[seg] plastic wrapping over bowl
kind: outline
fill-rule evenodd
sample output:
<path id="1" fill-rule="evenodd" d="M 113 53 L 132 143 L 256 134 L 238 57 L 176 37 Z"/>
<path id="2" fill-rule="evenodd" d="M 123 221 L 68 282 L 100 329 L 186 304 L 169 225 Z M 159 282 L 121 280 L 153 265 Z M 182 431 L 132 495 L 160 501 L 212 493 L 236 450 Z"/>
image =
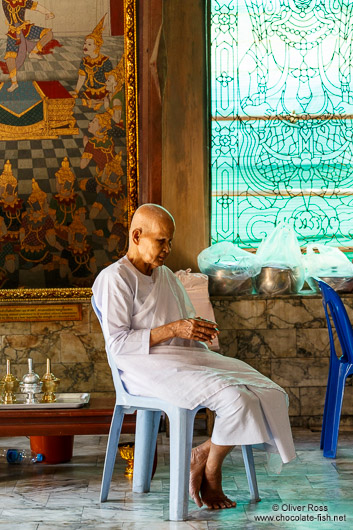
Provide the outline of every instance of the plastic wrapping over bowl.
<path id="1" fill-rule="evenodd" d="M 321 280 L 325 282 L 336 291 L 341 292 L 346 292 L 348 293 L 353 291 L 353 277 L 332 276 L 330 277 L 320 277 Z M 317 293 L 321 293 L 319 288 L 316 280 L 312 277 L 307 277 L 306 280 L 310 288 Z"/>
<path id="2" fill-rule="evenodd" d="M 261 269 L 260 262 L 256 256 L 244 250 L 229 242 L 219 242 L 203 250 L 198 257 L 198 264 L 201 271 L 209 277 L 209 291 L 210 295 L 229 295 L 252 294 L 252 277 L 258 273 Z"/>
<path id="3" fill-rule="evenodd" d="M 297 294 L 301 289 L 304 282 L 303 271 L 301 267 L 286 268 L 274 267 L 267 266 L 269 267 L 262 267 L 261 271 L 253 280 L 254 288 L 258 294 L 272 295 L 287 294 Z"/>

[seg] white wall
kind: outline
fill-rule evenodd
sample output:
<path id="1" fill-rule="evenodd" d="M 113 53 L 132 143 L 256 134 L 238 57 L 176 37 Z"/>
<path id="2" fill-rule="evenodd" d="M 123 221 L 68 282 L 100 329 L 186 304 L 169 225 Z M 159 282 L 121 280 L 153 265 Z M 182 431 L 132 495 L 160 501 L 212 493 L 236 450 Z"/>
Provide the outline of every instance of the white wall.
<path id="1" fill-rule="evenodd" d="M 104 35 L 110 35 L 110 0 L 39 0 L 39 4 L 47 8 L 55 14 L 55 18 L 50 20 L 46 20 L 43 14 L 30 10 L 26 11 L 26 19 L 40 26 L 52 28 L 54 32 L 54 37 L 65 36 L 85 36 L 91 32 L 106 12 L 107 14 Z M 7 28 L 7 21 L 0 6 L 0 39 L 6 38 Z"/>

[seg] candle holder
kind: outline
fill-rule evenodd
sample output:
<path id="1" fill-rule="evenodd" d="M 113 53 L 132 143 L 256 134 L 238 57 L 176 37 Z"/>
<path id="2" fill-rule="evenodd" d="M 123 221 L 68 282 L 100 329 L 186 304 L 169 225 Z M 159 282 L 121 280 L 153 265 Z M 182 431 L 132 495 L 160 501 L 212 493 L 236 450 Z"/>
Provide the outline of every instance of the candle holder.
<path id="1" fill-rule="evenodd" d="M 35 395 L 41 392 L 42 383 L 39 378 L 38 374 L 34 373 L 33 368 L 33 363 L 31 357 L 28 360 L 28 374 L 24 375 L 20 384 L 20 389 L 22 393 L 27 394 L 26 400 L 26 404 L 34 404 L 39 402 Z"/>
<path id="2" fill-rule="evenodd" d="M 1 381 L 2 391 L 2 400 L 4 404 L 12 404 L 17 402 L 15 393 L 18 389 L 19 385 L 19 380 L 11 373 L 10 360 L 7 360 L 7 374 L 3 377 Z"/>
<path id="3" fill-rule="evenodd" d="M 122 459 L 127 460 L 127 466 L 126 466 L 124 475 L 132 479 L 133 475 L 134 451 L 134 443 L 132 442 L 130 443 L 123 443 L 118 445 L 119 449 L 120 457 L 121 455 Z"/>
<path id="4" fill-rule="evenodd" d="M 48 357 L 47 362 L 47 370 L 41 379 L 43 396 L 41 402 L 44 403 L 52 403 L 56 402 L 56 398 L 55 393 L 60 382 L 60 380 L 54 376 L 51 372 L 50 360 Z"/>

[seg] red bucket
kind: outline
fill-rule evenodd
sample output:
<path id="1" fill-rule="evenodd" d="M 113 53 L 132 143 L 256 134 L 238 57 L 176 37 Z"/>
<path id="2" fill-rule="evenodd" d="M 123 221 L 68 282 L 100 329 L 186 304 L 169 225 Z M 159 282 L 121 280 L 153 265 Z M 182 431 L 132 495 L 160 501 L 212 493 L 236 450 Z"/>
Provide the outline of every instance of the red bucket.
<path id="1" fill-rule="evenodd" d="M 74 435 L 64 435 L 62 436 L 30 436 L 30 444 L 32 451 L 39 453 L 44 455 L 44 463 L 55 464 L 67 462 L 71 460 L 73 453 Z"/>

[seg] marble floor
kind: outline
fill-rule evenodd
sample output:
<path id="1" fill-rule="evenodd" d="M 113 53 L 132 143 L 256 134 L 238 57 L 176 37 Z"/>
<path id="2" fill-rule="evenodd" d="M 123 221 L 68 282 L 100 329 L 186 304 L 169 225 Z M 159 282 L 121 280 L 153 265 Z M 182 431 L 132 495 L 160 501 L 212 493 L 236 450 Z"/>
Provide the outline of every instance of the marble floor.
<path id="1" fill-rule="evenodd" d="M 55 465 L 38 464 L 27 466 L 0 464 L 0 530 L 20 528 L 24 530 L 91 529 L 183 530 L 188 529 L 279 529 L 342 529 L 353 528 L 353 433 L 341 433 L 337 459 L 324 459 L 319 448 L 319 434 L 306 430 L 294 430 L 298 460 L 285 466 L 279 476 L 268 470 L 266 455 L 259 451 L 254 452 L 261 502 L 251 505 L 240 449 L 236 447 L 225 462 L 223 481 L 225 492 L 239 503 L 235 509 L 216 511 L 196 508 L 190 501 L 188 521 L 177 523 L 168 522 L 168 491 L 169 487 L 168 448 L 168 439 L 164 433 L 159 435 L 157 470 L 149 494 L 136 494 L 131 492 L 131 481 L 124 476 L 125 462 L 118 457 L 108 502 L 101 505 L 98 500 L 107 436 L 75 436 L 74 457 L 70 463 Z M 17 447 L 29 448 L 28 438 L 0 438 L 0 448 Z M 206 437 L 198 434 L 195 438 L 195 443 L 203 441 Z M 131 441 L 131 435 L 124 435 L 125 441 Z"/>

